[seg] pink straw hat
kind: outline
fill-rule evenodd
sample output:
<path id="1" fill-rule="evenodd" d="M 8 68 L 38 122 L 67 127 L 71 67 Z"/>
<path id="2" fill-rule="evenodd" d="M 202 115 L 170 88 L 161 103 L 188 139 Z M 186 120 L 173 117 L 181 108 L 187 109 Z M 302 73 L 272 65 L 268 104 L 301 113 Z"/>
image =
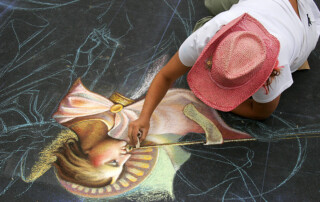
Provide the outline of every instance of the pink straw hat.
<path id="1" fill-rule="evenodd" d="M 206 104 L 213 108 L 223 111 L 231 111 L 255 93 L 259 88 L 263 86 L 269 77 L 273 70 L 278 64 L 278 57 L 280 46 L 279 41 L 272 35 L 254 18 L 246 13 L 221 28 L 214 36 L 206 46 L 200 55 L 190 71 L 187 78 L 188 84 L 195 95 Z"/>

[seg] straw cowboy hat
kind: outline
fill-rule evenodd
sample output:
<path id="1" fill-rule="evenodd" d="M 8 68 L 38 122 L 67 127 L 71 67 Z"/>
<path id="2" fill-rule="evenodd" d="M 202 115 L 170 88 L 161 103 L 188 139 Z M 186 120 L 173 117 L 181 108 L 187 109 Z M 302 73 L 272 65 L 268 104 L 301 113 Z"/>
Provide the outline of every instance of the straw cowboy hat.
<path id="1" fill-rule="evenodd" d="M 244 101 L 254 94 L 259 88 L 263 86 L 278 63 L 277 59 L 279 54 L 280 44 L 276 37 L 272 35 L 254 18 L 248 14 L 244 14 L 221 28 L 213 37 L 206 46 L 190 71 L 187 78 L 188 84 L 195 95 L 206 104 L 213 108 L 223 111 L 231 111 Z"/>

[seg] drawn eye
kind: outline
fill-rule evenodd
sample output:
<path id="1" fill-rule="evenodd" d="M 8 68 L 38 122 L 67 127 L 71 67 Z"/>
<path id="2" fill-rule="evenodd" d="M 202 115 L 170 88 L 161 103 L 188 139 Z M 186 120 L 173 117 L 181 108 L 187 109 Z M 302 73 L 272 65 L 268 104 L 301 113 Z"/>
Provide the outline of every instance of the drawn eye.
<path id="1" fill-rule="evenodd" d="M 119 165 L 118 161 L 116 160 L 111 160 L 113 161 L 109 161 L 107 164 L 114 167 L 118 167 Z"/>

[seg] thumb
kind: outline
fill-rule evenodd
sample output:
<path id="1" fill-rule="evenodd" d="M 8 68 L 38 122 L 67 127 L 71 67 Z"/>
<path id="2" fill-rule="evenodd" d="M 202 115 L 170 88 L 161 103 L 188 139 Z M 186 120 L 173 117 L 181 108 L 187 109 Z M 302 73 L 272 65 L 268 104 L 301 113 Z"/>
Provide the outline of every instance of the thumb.
<path id="1" fill-rule="evenodd" d="M 141 142 L 145 140 L 148 133 L 148 129 L 146 128 L 142 128 L 144 129 L 140 129 L 141 133 L 140 142 L 141 140 Z"/>

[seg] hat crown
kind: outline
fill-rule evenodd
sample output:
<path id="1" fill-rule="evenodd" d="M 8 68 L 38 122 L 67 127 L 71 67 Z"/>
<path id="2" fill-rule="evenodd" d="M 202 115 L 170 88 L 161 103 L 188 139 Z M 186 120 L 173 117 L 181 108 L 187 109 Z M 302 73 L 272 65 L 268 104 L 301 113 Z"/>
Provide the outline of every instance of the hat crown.
<path id="1" fill-rule="evenodd" d="M 249 31 L 236 31 L 227 35 L 219 44 L 213 54 L 212 61 L 211 78 L 216 84 L 222 88 L 238 88 L 250 81 L 255 75 L 263 66 L 263 64 L 266 58 L 266 49 L 265 45 L 260 37 L 254 33 Z"/>

